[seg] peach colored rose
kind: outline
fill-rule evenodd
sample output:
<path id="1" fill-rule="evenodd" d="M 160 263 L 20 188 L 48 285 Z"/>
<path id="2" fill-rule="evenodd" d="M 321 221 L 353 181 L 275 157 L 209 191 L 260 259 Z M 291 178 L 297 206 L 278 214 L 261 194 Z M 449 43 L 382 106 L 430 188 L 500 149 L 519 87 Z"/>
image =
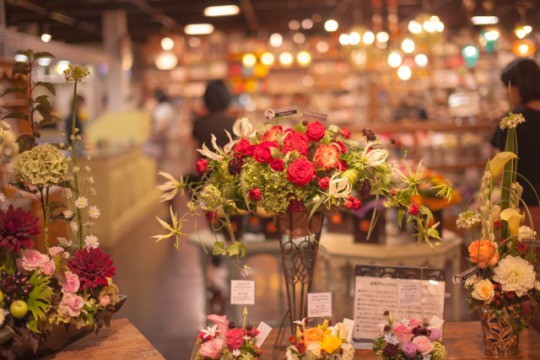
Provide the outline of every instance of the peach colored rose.
<path id="1" fill-rule="evenodd" d="M 48 262 L 44 264 L 41 268 L 41 270 L 45 275 L 49 276 L 53 275 L 54 271 L 55 271 L 56 267 L 55 263 L 52 261 L 48 261 Z"/>
<path id="2" fill-rule="evenodd" d="M 484 279 L 479 281 L 474 285 L 474 289 L 471 294 L 473 298 L 478 299 L 476 300 L 484 301 L 485 304 L 490 304 L 495 294 L 494 286 L 489 279 Z"/>
<path id="3" fill-rule="evenodd" d="M 65 280 L 61 281 L 62 289 L 61 288 L 62 293 L 75 293 L 79 290 L 80 286 L 80 281 L 78 275 L 68 271 L 68 272 L 65 273 Z"/>
<path id="4" fill-rule="evenodd" d="M 203 343 L 200 348 L 199 353 L 203 358 L 218 359 L 221 357 L 221 353 L 224 345 L 224 341 L 219 338 L 215 338 L 211 340 Z"/>
<path id="5" fill-rule="evenodd" d="M 103 295 L 99 300 L 99 305 L 105 307 L 109 305 L 111 301 L 111 299 L 109 295 Z"/>
<path id="6" fill-rule="evenodd" d="M 499 255 L 495 246 L 491 241 L 482 239 L 483 240 L 476 240 L 469 245 L 468 249 L 470 257 L 470 261 L 478 264 L 479 268 L 484 268 L 487 266 L 493 266 L 497 263 L 499 259 Z"/>
<path id="7" fill-rule="evenodd" d="M 411 331 L 408 326 L 402 323 L 401 323 L 394 325 L 393 330 L 394 334 L 400 342 L 401 343 L 403 343 L 410 340 L 412 334 Z"/>
<path id="8" fill-rule="evenodd" d="M 49 261 L 49 257 L 35 250 L 25 250 L 22 258 L 20 262 L 20 267 L 27 271 L 32 271 L 40 268 Z"/>
<path id="9" fill-rule="evenodd" d="M 338 149 L 336 146 L 328 144 L 320 144 L 317 148 L 314 154 L 313 159 L 314 164 L 317 169 L 322 168 L 326 170 L 330 170 L 338 167 L 340 163 L 340 154 Z"/>
<path id="10" fill-rule="evenodd" d="M 77 295 L 69 293 L 65 293 L 59 305 L 59 310 L 62 314 L 67 315 L 71 317 L 76 317 L 80 315 L 80 312 L 84 306 L 84 299 Z"/>
<path id="11" fill-rule="evenodd" d="M 323 339 L 325 334 L 323 330 L 319 328 L 309 328 L 304 331 L 304 341 L 307 347 L 308 346 L 314 342 L 322 342 Z"/>
<path id="12" fill-rule="evenodd" d="M 416 336 L 412 341 L 412 342 L 416 347 L 418 351 L 419 352 L 423 355 L 427 355 L 428 354 L 433 350 L 434 346 L 430 339 L 428 337 L 424 336 Z"/>

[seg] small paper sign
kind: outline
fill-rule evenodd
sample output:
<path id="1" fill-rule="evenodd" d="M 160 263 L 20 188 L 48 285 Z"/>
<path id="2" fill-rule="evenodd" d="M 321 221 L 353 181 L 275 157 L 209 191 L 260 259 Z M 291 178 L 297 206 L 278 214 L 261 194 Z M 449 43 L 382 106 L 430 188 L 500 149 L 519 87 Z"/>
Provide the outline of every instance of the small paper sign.
<path id="1" fill-rule="evenodd" d="M 276 118 L 281 117 L 293 115 L 298 113 L 297 108 L 294 106 L 290 107 L 286 107 L 275 110 L 275 115 L 274 115 Z"/>
<path id="2" fill-rule="evenodd" d="M 327 292 L 325 293 L 308 293 L 308 318 L 323 317 L 332 317 L 332 292 Z"/>
<path id="3" fill-rule="evenodd" d="M 259 332 L 259 333 L 256 337 L 256 345 L 260 348 L 270 333 L 272 329 L 269 325 L 264 322 L 261 322 L 257 328 Z"/>
<path id="4" fill-rule="evenodd" d="M 402 307 L 405 306 L 416 306 L 421 305 L 422 297 L 422 291 L 420 283 L 406 283 L 402 284 L 398 284 L 398 306 Z"/>
<path id="5" fill-rule="evenodd" d="M 312 118 L 320 120 L 323 122 L 325 122 L 326 121 L 328 116 L 327 114 L 310 111 L 304 111 L 303 113 L 304 117 Z"/>
<path id="6" fill-rule="evenodd" d="M 255 282 L 252 280 L 231 280 L 231 304 L 236 305 L 255 305 Z"/>
<path id="7" fill-rule="evenodd" d="M 444 322 L 444 320 L 435 315 L 434 315 L 429 322 L 431 326 L 437 328 L 438 330 L 442 330 Z"/>
<path id="8" fill-rule="evenodd" d="M 347 339 L 348 342 L 351 342 L 352 337 L 354 329 L 355 321 L 351 319 L 344 318 L 343 323 L 344 327 L 346 328 L 348 332 Z"/>

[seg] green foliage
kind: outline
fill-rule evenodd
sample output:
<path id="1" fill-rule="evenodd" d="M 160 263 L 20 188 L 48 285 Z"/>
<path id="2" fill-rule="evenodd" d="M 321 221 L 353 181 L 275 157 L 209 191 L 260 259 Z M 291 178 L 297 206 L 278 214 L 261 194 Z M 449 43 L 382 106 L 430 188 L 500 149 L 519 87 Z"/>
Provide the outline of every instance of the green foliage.
<path id="1" fill-rule="evenodd" d="M 27 327 L 32 331 L 38 333 L 40 332 L 39 328 L 39 324 L 47 319 L 47 313 L 51 306 L 50 302 L 53 295 L 53 290 L 50 286 L 50 277 L 45 276 L 36 271 L 32 275 L 29 280 L 34 286 L 27 300 L 28 309 L 32 314 L 33 319 L 28 322 Z"/>

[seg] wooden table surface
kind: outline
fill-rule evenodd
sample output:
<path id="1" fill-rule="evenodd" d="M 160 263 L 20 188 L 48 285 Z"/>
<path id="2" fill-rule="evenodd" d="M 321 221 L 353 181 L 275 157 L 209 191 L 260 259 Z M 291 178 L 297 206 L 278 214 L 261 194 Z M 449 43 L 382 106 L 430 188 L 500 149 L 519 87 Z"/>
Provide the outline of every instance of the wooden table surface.
<path id="1" fill-rule="evenodd" d="M 118 360 L 126 360 L 143 359 L 156 360 L 164 358 L 142 334 L 137 329 L 127 318 L 111 320 L 111 327 L 104 327 L 99 331 L 97 335 L 93 333 L 71 344 L 58 353 L 44 359 L 53 360 L 72 360 L 76 359 L 93 360 L 111 359 Z"/>

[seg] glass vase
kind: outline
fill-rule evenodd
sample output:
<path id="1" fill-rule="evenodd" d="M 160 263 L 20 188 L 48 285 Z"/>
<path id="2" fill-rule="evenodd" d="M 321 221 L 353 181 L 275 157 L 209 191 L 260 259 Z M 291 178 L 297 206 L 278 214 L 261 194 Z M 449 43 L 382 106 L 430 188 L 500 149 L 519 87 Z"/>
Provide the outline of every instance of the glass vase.
<path id="1" fill-rule="evenodd" d="M 507 356 L 514 356 L 518 354 L 519 336 L 515 329 L 515 325 L 520 323 L 521 311 L 521 304 L 516 304 L 494 309 L 486 305 L 480 309 L 480 318 L 483 334 L 483 342 L 486 355 Z"/>

